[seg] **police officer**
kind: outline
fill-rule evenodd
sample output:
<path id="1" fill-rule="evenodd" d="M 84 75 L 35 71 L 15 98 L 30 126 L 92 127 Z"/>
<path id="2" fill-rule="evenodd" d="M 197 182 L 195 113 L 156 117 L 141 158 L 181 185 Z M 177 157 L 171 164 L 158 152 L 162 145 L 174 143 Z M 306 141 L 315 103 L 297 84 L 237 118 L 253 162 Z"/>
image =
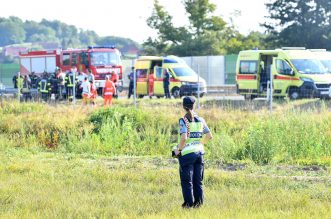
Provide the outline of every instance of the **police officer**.
<path id="1" fill-rule="evenodd" d="M 129 83 L 129 87 L 128 98 L 129 100 L 132 94 L 133 94 L 134 84 L 134 67 L 132 67 L 131 70 L 130 74 L 128 75 Z"/>
<path id="2" fill-rule="evenodd" d="M 204 171 L 204 144 L 208 142 L 213 137 L 204 119 L 193 112 L 193 108 L 195 100 L 193 97 L 183 97 L 183 107 L 186 112 L 185 116 L 179 120 L 180 130 L 180 136 L 179 145 L 175 148 L 174 153 L 178 156 L 180 168 L 180 175 L 182 191 L 184 202 L 182 205 L 183 208 L 200 207 L 203 203 L 204 198 L 203 189 L 203 183 L 202 183 Z M 202 136 L 205 135 L 205 138 Z"/>
<path id="3" fill-rule="evenodd" d="M 167 69 L 166 68 L 164 72 L 163 85 L 165 97 L 170 99 L 171 98 L 169 89 L 170 83 L 170 75 Z"/>

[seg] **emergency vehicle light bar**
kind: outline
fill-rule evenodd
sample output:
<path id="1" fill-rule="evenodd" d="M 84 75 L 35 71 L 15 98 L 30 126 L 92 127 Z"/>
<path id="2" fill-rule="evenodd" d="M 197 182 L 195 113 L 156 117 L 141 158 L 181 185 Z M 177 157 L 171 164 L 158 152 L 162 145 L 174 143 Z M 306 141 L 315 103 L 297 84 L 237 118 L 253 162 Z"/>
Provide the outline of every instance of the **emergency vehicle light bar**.
<path id="1" fill-rule="evenodd" d="M 311 52 L 325 52 L 328 50 L 324 49 L 310 49 Z"/>
<path id="2" fill-rule="evenodd" d="M 306 50 L 306 48 L 304 47 L 283 47 L 280 49 L 285 50 Z"/>
<path id="3" fill-rule="evenodd" d="M 94 49 L 101 48 L 99 49 L 106 48 L 114 49 L 117 47 L 113 45 L 114 46 L 88 46 L 88 49 Z"/>

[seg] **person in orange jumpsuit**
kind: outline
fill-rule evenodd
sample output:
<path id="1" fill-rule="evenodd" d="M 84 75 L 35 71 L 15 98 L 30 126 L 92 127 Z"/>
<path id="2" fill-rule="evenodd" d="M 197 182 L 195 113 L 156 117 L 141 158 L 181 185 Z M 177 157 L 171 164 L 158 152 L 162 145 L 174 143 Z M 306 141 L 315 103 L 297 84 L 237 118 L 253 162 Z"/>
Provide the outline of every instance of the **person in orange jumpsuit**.
<path id="1" fill-rule="evenodd" d="M 116 90 L 115 85 L 113 81 L 111 81 L 109 76 L 106 76 L 106 79 L 103 93 L 104 99 L 104 104 L 105 106 L 110 105 L 108 106 L 112 105 L 112 100 L 114 93 L 115 95 Z"/>

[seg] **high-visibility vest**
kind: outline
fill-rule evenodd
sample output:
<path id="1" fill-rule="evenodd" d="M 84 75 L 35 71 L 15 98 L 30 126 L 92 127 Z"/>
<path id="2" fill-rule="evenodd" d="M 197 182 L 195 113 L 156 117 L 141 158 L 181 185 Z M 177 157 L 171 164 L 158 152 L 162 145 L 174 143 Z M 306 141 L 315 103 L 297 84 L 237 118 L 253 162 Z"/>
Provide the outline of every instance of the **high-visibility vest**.
<path id="1" fill-rule="evenodd" d="M 71 72 L 67 74 L 65 79 L 66 81 L 66 86 L 69 87 L 73 87 L 74 85 L 74 74 Z"/>
<path id="2" fill-rule="evenodd" d="M 50 89 L 50 84 L 47 79 L 42 79 L 39 83 L 39 91 L 42 93 L 47 93 L 49 92 L 51 88 Z"/>
<path id="3" fill-rule="evenodd" d="M 204 147 L 201 141 L 202 141 L 203 133 L 203 129 L 204 125 L 198 118 L 197 121 L 189 122 L 187 118 L 185 117 L 183 117 L 184 122 L 187 128 L 187 135 L 188 137 L 186 141 L 185 142 L 185 146 L 181 152 L 182 157 L 183 156 L 190 153 L 197 152 L 201 152 L 203 155 L 204 153 Z M 179 142 L 181 137 L 182 136 L 179 136 Z"/>
<path id="4" fill-rule="evenodd" d="M 104 93 L 104 95 L 113 95 L 115 92 L 115 86 L 113 82 L 108 80 L 105 82 Z"/>

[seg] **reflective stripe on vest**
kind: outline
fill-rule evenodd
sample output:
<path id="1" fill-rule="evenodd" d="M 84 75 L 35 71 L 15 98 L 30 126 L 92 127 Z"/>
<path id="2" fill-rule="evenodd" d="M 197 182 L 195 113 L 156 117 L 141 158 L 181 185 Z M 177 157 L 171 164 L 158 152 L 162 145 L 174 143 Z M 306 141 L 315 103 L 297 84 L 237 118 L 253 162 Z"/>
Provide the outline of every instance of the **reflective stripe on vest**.
<path id="1" fill-rule="evenodd" d="M 68 82 L 67 83 L 67 87 L 73 87 L 74 83 L 73 85 L 74 77 L 74 76 L 71 72 L 70 74 L 68 74 L 67 78 Z"/>
<path id="2" fill-rule="evenodd" d="M 185 118 L 183 118 L 184 121 L 187 127 L 188 133 L 188 138 L 185 143 L 185 146 L 181 152 L 182 156 L 183 156 L 190 153 L 196 152 L 200 152 L 204 153 L 204 147 L 202 143 L 201 144 L 201 140 L 203 136 L 203 123 L 199 121 L 197 122 L 190 122 Z"/>
<path id="3" fill-rule="evenodd" d="M 47 84 L 48 86 L 48 81 L 46 79 L 42 79 L 40 82 L 40 92 L 43 93 L 48 93 Z"/>

